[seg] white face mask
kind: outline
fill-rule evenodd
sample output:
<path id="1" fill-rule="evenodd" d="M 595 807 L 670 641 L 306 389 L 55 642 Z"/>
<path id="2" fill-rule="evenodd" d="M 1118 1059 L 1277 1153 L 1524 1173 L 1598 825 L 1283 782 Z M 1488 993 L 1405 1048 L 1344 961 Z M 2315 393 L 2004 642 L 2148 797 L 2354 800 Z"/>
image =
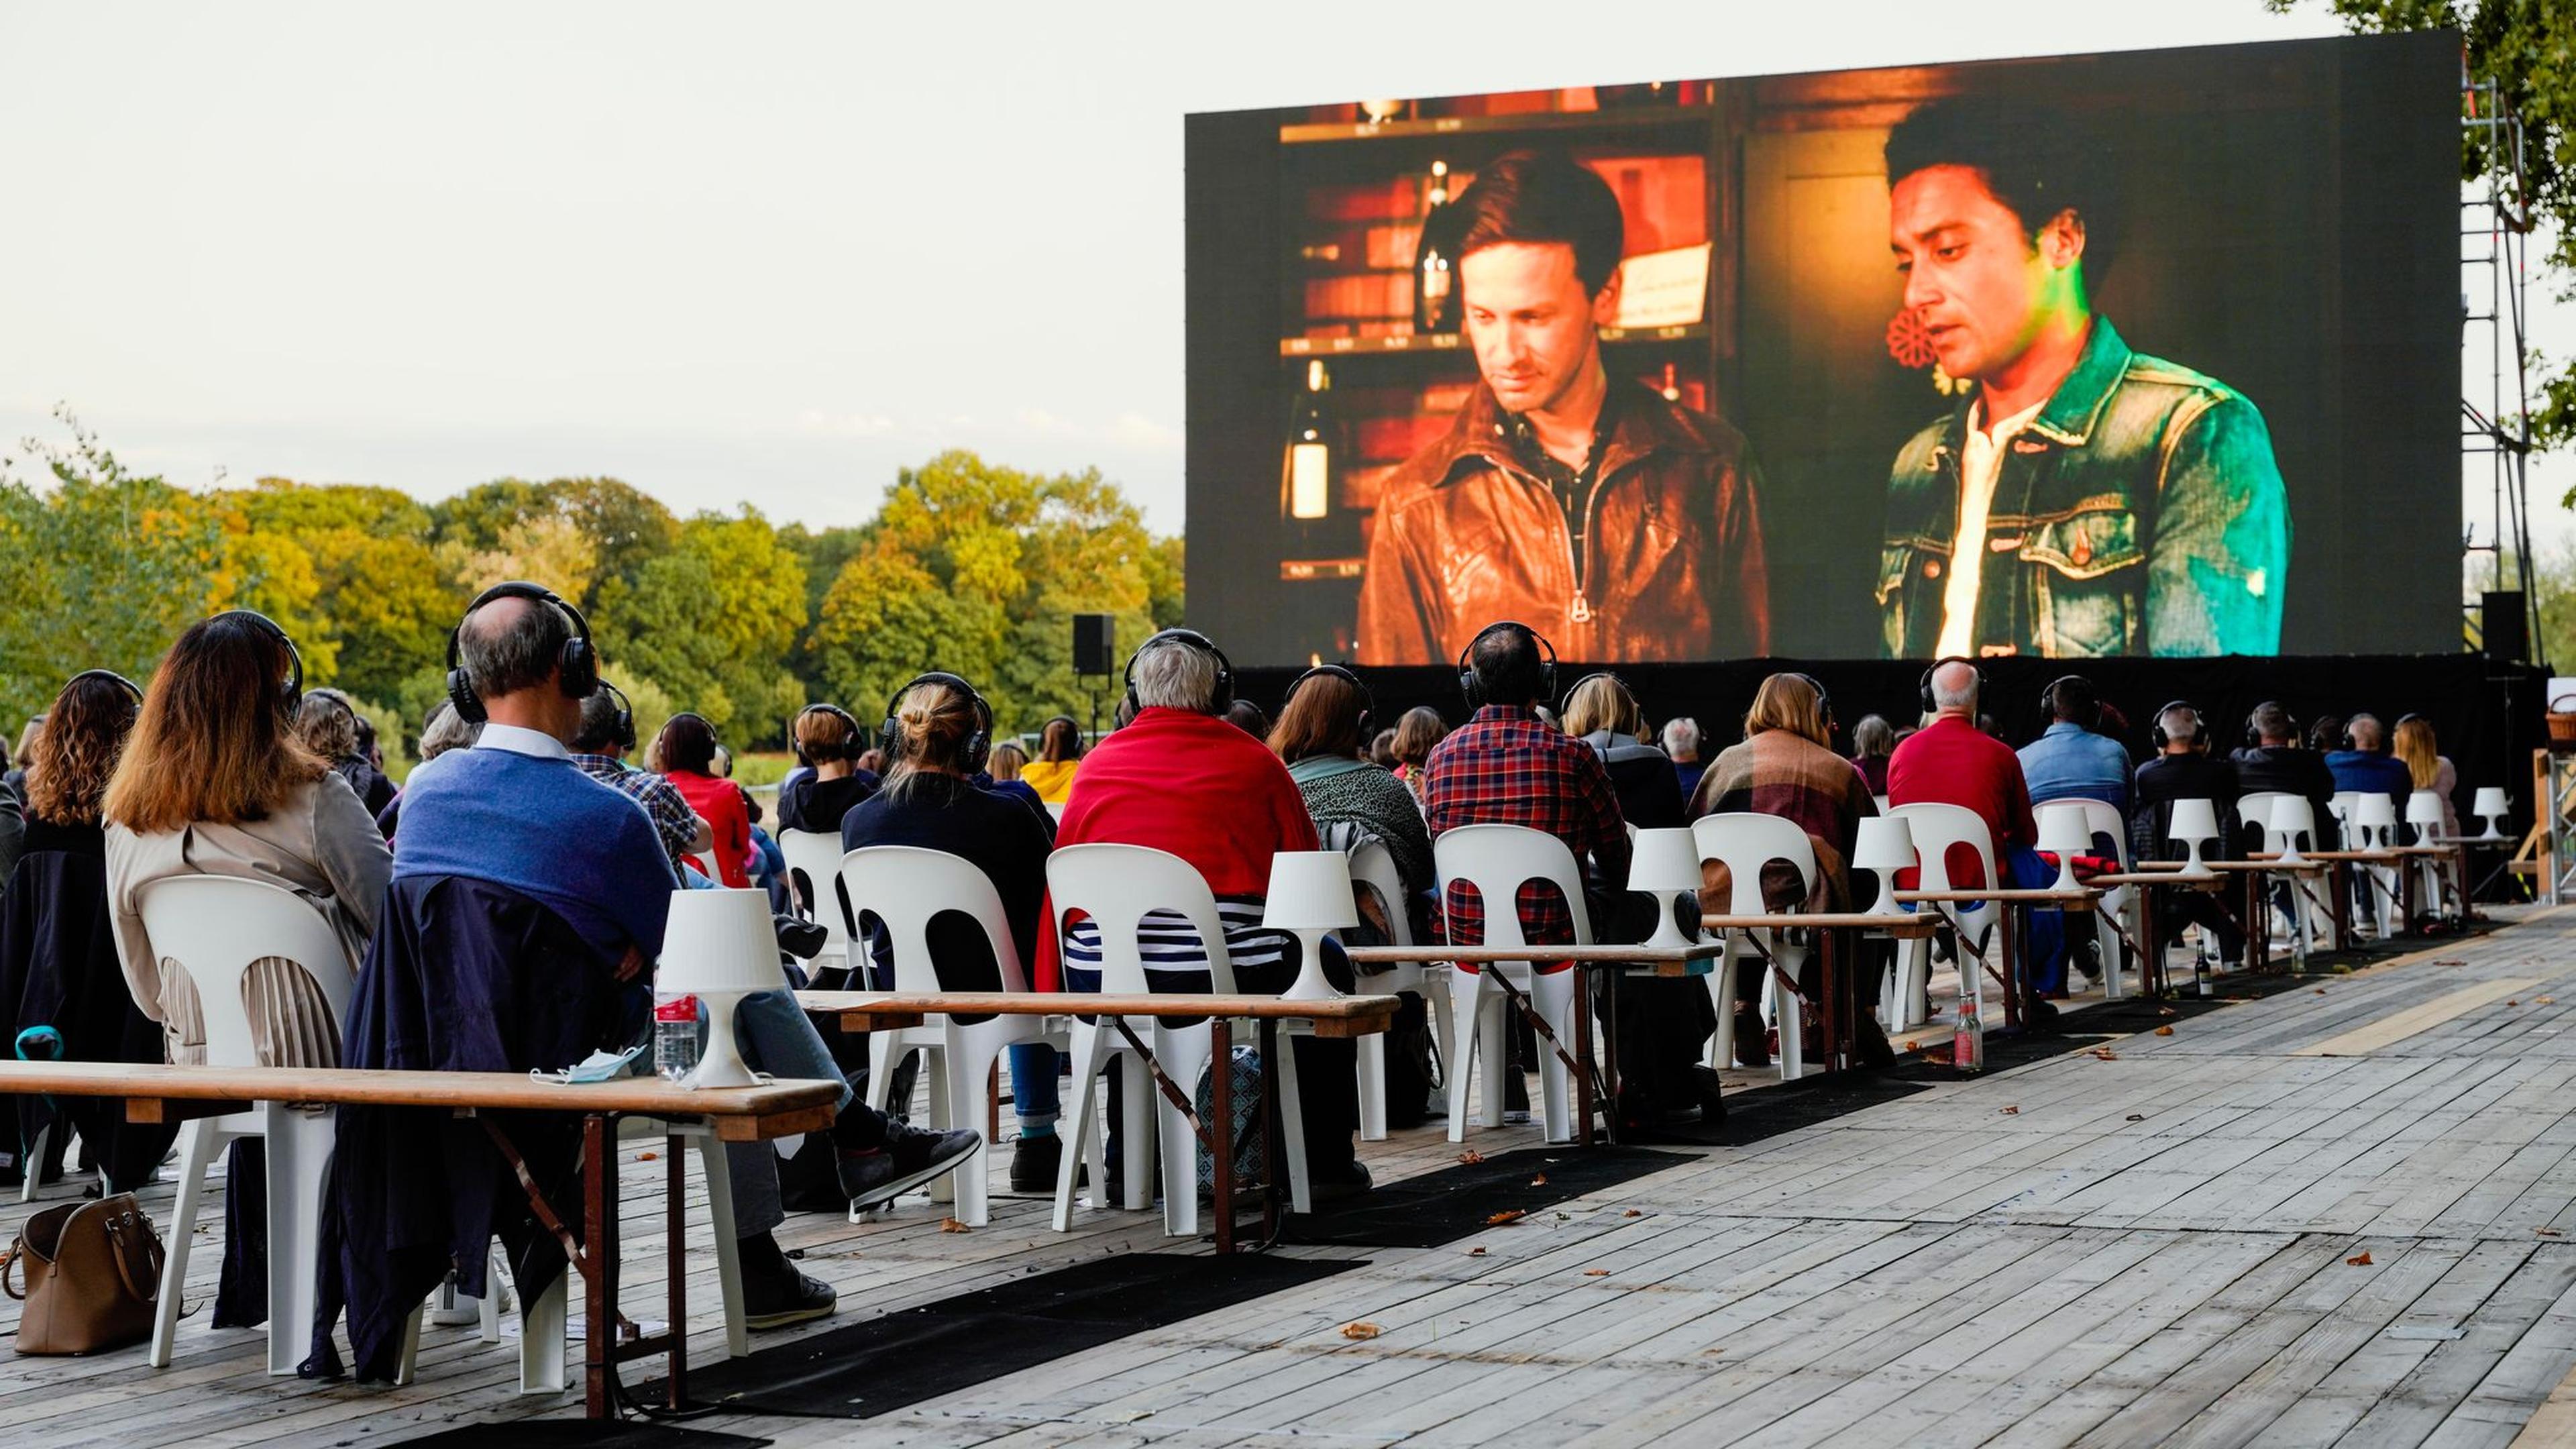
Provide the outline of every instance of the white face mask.
<path id="1" fill-rule="evenodd" d="M 623 1052 L 597 1051 L 572 1067 L 553 1070 L 531 1069 L 529 1074 L 534 1080 L 568 1085 L 605 1082 L 624 1074 L 626 1069 L 644 1050 L 644 1044 L 639 1044 Z"/>

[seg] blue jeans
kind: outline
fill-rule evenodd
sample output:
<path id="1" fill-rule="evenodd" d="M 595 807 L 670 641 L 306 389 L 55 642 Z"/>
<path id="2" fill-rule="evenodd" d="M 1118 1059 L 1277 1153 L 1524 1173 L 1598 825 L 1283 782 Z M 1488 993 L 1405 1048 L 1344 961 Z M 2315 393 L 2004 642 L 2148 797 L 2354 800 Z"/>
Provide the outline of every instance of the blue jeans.
<path id="1" fill-rule="evenodd" d="M 2051 996 L 2063 986 L 2067 972 L 2066 914 L 2056 910 L 2033 910 L 2029 916 L 2029 928 L 2023 943 L 2023 960 L 2027 963 L 2025 979 L 2036 996 Z M 2001 864 L 2007 887 L 2026 889 L 2044 889 L 2053 884 L 2057 872 L 2032 848 L 2015 846 Z"/>
<path id="2" fill-rule="evenodd" d="M 1014 1109 L 1023 1137 L 1053 1135 L 1061 1111 L 1058 1080 L 1058 1053 L 1050 1044 L 1038 1043 L 1011 1046 L 1007 1055 Z"/>
<path id="3" fill-rule="evenodd" d="M 737 1043 L 748 1065 L 775 1077 L 829 1080 L 842 1084 L 835 1106 L 849 1110 L 854 1094 L 816 1029 L 789 992 L 773 991 L 744 996 L 733 1014 Z M 778 1156 L 773 1143 L 762 1141 L 726 1144 L 725 1158 L 732 1190 L 736 1237 L 750 1237 L 776 1228 L 785 1217 L 777 1170 Z"/>

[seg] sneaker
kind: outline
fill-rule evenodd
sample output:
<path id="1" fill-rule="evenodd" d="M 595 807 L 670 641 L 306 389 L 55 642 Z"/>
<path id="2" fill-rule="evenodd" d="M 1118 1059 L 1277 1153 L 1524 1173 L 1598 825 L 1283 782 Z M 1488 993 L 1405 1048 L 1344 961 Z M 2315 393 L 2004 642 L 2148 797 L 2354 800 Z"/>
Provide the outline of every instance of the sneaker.
<path id="1" fill-rule="evenodd" d="M 1015 1143 L 1009 1174 L 1010 1190 L 1016 1193 L 1050 1194 L 1054 1191 L 1061 1162 L 1062 1138 L 1052 1133 L 1041 1136 L 1021 1136 Z"/>
<path id="2" fill-rule="evenodd" d="M 752 1331 L 768 1331 L 833 1315 L 837 1308 L 837 1294 L 832 1287 L 804 1274 L 782 1256 L 767 1258 L 756 1265 L 748 1255 L 743 1264 L 743 1300 L 746 1328 Z"/>
<path id="3" fill-rule="evenodd" d="M 850 1193 L 852 1211 L 864 1211 L 882 1205 L 954 1169 L 984 1145 L 981 1136 L 972 1130 L 931 1131 L 890 1123 L 887 1145 L 880 1151 L 849 1155 L 842 1161 L 842 1177 Z"/>

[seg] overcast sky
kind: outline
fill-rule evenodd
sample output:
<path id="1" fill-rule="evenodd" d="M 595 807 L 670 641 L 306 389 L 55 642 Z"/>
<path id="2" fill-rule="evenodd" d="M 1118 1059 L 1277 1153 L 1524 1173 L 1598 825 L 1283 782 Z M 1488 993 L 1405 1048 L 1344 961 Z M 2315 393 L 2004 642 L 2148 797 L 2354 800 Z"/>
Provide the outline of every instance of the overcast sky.
<path id="1" fill-rule="evenodd" d="M 62 401 L 133 465 L 197 486 L 225 474 L 384 483 L 432 498 L 491 477 L 615 474 L 686 510 L 751 502 L 781 521 L 859 522 L 897 468 L 954 445 L 1036 470 L 1096 464 L 1142 500 L 1160 530 L 1182 525 L 1182 116 L 1194 110 L 2336 34 L 2321 6 L 2274 17 L 2256 0 L 2160 0 L 2153 4 L 1482 4 L 1109 5 L 107 5 L 13 1 L 0 11 L 0 438 L 53 431 L 45 414 Z"/>

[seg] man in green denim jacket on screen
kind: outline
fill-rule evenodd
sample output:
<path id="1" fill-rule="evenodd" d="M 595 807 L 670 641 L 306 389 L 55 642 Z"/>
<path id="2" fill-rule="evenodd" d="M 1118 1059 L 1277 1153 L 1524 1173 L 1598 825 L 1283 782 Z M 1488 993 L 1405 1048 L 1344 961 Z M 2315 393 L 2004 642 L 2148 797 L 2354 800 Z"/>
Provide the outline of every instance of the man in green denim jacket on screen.
<path id="1" fill-rule="evenodd" d="M 2133 351 L 2088 302 L 2086 272 L 2101 273 L 2110 241 L 2111 202 L 2066 123 L 2033 107 L 1950 99 L 1918 107 L 1888 139 L 1892 244 L 1904 282 L 1904 318 L 1946 374 L 1968 386 L 1958 409 L 1918 433 L 1899 453 L 1890 481 L 1877 592 L 1889 657 L 2277 654 L 2290 532 L 2285 492 L 2263 418 L 2253 403 L 2218 379 Z"/>

